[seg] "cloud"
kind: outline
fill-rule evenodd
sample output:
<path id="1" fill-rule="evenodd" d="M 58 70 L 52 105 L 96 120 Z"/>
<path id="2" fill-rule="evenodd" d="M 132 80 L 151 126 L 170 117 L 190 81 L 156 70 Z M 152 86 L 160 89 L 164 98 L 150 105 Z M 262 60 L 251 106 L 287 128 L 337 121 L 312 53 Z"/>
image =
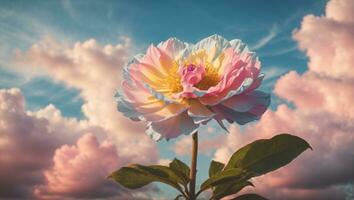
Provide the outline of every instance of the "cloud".
<path id="1" fill-rule="evenodd" d="M 57 149 L 53 158 L 54 166 L 44 173 L 46 181 L 46 184 L 41 186 L 37 186 L 35 190 L 35 194 L 42 199 L 51 198 L 59 199 L 70 198 L 92 198 L 113 196 L 118 194 L 117 185 L 112 182 L 107 181 L 105 177 L 118 167 L 121 162 L 123 162 L 118 156 L 115 146 L 107 141 L 99 142 L 93 134 L 89 133 L 84 135 L 77 141 L 76 145 L 71 146 L 67 145 L 64 145 Z"/>
<path id="2" fill-rule="evenodd" d="M 169 166 L 169 165 L 172 161 L 173 160 L 167 159 L 159 159 L 157 163 L 158 165 Z"/>
<path id="3" fill-rule="evenodd" d="M 199 144 L 198 153 L 203 154 L 210 156 L 215 150 L 216 149 L 222 146 L 222 144 L 224 137 L 223 138 L 220 134 L 220 133 L 216 136 L 211 136 L 210 134 L 204 135 L 206 134 L 201 134 L 198 142 Z M 184 136 L 175 142 L 175 144 L 170 148 L 179 156 L 190 156 L 190 152 L 192 148 L 192 140 L 190 136 Z"/>
<path id="4" fill-rule="evenodd" d="M 0 181 L 0 197 L 28 197 L 32 195 L 32 190 L 34 185 L 39 184 L 43 182 L 43 176 L 42 171 L 50 166 L 53 153 L 57 147 L 64 143 L 70 143 L 80 136 L 80 132 L 73 131 L 70 133 L 66 132 L 70 127 L 74 127 L 71 120 L 65 120 L 61 118 L 60 113 L 52 105 L 36 113 L 26 112 L 24 98 L 18 89 L 10 89 L 8 90 L 0 90 Z M 41 115 L 50 114 L 49 112 L 55 113 L 56 118 L 49 119 L 41 117 Z M 60 128 L 53 124 L 61 124 Z"/>
<path id="5" fill-rule="evenodd" d="M 341 190 L 340 186 L 354 181 L 353 163 L 354 163 L 353 147 L 354 137 L 350 135 L 354 129 L 354 127 L 350 121 L 345 121 L 339 116 L 336 117 L 325 111 L 319 111 L 311 112 L 299 109 L 293 110 L 284 105 L 280 105 L 275 112 L 268 111 L 258 124 L 247 127 L 244 131 L 233 125 L 231 125 L 230 134 L 223 142 L 223 146 L 216 151 L 215 158 L 220 161 L 226 162 L 235 150 L 256 139 L 269 138 L 278 133 L 290 133 L 306 139 L 312 146 L 314 150 L 306 152 L 293 162 L 287 166 L 277 171 L 255 179 L 256 191 L 271 199 L 311 199 L 324 199 L 319 196 L 314 194 L 319 194 L 331 188 L 337 192 L 329 196 L 328 199 L 343 199 L 344 191 Z M 296 191 L 307 191 L 300 197 Z"/>
<path id="6" fill-rule="evenodd" d="M 283 48 L 272 50 L 274 51 L 264 52 L 259 54 L 261 58 L 262 57 L 267 57 L 278 56 L 286 54 L 290 52 L 292 52 L 297 50 L 299 49 L 295 46 L 291 46 L 289 47 Z"/>
<path id="7" fill-rule="evenodd" d="M 256 139 L 269 138 L 278 133 L 286 132 L 305 138 L 313 147 L 314 151 L 307 151 L 289 165 L 277 171 L 254 179 L 255 188 L 246 190 L 259 193 L 271 199 L 311 200 L 324 199 L 333 200 L 346 199 L 345 185 L 354 183 L 354 123 L 354 111 L 352 103 L 354 96 L 354 47 L 354 23 L 353 19 L 354 7 L 354 2 L 349 0 L 333 0 L 328 2 L 325 16 L 319 17 L 311 15 L 305 16 L 299 29 L 294 32 L 293 37 L 299 44 L 300 48 L 304 50 L 309 58 L 308 69 L 303 75 L 293 71 L 284 75 L 277 81 L 274 91 L 278 96 L 294 104 L 296 108 L 291 108 L 285 104 L 279 105 L 275 111 L 267 111 L 260 121 L 241 130 L 236 126 L 232 125 L 230 134 L 224 139 L 223 146 L 215 152 L 215 159 L 226 162 L 235 150 Z"/>
<path id="8" fill-rule="evenodd" d="M 101 127 L 92 125 L 86 120 L 78 120 L 74 118 L 64 118 L 56 107 L 50 105 L 35 112 L 26 111 L 24 98 L 19 89 L 0 89 L 0 198 L 18 198 L 59 199 L 82 198 L 88 199 L 100 197 L 118 197 L 122 199 L 150 199 L 148 195 L 143 195 L 143 191 L 156 191 L 155 187 L 148 187 L 133 193 L 125 190 L 104 178 L 112 171 L 133 161 L 129 157 L 118 157 L 120 148 L 104 139 L 108 133 Z M 147 160 L 146 157 L 140 160 Z"/>
<path id="9" fill-rule="evenodd" d="M 265 79 L 266 80 L 273 79 L 278 77 L 286 73 L 289 69 L 283 67 L 271 66 L 272 67 L 268 67 L 263 70 L 263 73 L 266 74 Z"/>
<path id="10" fill-rule="evenodd" d="M 334 116 L 341 117 L 345 120 L 354 120 L 354 109 L 352 109 L 352 99 L 354 99 L 354 79 L 336 78 L 323 76 L 308 70 L 305 74 L 301 75 L 293 71 L 292 71 L 280 78 L 276 84 L 275 91 L 279 96 L 288 100 L 294 103 L 298 109 L 305 110 L 309 112 L 320 111 L 325 111 Z M 295 83 L 297 84 L 290 84 Z"/>
<path id="11" fill-rule="evenodd" d="M 268 33 L 268 34 L 263 37 L 254 44 L 251 46 L 250 47 L 251 50 L 256 50 L 261 48 L 265 46 L 274 38 L 278 35 L 279 29 L 278 31 L 278 26 L 275 24 L 274 24 Z"/>
<path id="12" fill-rule="evenodd" d="M 308 64 L 309 70 L 318 74 L 324 75 L 335 78 L 346 79 L 354 79 L 354 73 L 347 73 L 352 72 L 353 68 L 354 58 L 353 54 L 354 48 L 354 41 L 353 37 L 354 31 L 353 19 L 354 1 L 336 0 L 333 1 L 329 1 L 326 7 L 326 16 L 320 17 L 309 15 L 305 16 L 301 25 L 301 29 L 295 31 L 293 36 L 298 42 L 300 48 L 305 50 L 310 60 Z"/>
<path id="13" fill-rule="evenodd" d="M 68 87 L 78 89 L 84 103 L 82 108 L 85 118 L 81 120 L 74 118 L 65 118 L 53 104 L 33 112 L 26 111 L 24 99 L 19 89 L 0 90 L 0 197 L 54 199 L 107 197 L 119 195 L 119 199 L 143 199 L 149 198 L 140 191 L 132 193 L 127 191 L 122 192 L 122 188 L 105 179 L 109 172 L 131 162 L 137 162 L 145 164 L 158 162 L 158 155 L 155 143 L 145 134 L 143 127 L 124 118 L 116 111 L 116 104 L 113 97 L 116 89 L 119 85 L 121 68 L 129 54 L 130 42 L 128 38 L 124 38 L 122 44 L 100 46 L 96 41 L 92 39 L 82 43 L 78 42 L 71 46 L 47 37 L 26 51 L 18 51 L 16 56 L 17 70 L 23 73 L 30 72 L 34 75 L 49 75 L 53 80 L 63 83 Z M 148 187 L 149 191 L 154 188 Z"/>
<path id="14" fill-rule="evenodd" d="M 122 43 L 114 45 L 109 44 L 102 46 L 95 39 L 90 39 L 84 42 L 77 42 L 73 45 L 62 43 L 52 38 L 47 37 L 35 44 L 25 52 L 18 51 L 15 60 L 18 65 L 17 68 L 20 71 L 29 71 L 35 75 L 48 75 L 54 80 L 65 84 L 66 86 L 78 89 L 84 101 L 82 108 L 83 113 L 90 124 L 101 127 L 107 131 L 108 135 L 108 139 L 112 140 L 119 148 L 120 157 L 129 157 L 135 162 L 149 162 L 157 160 L 157 149 L 155 144 L 145 133 L 143 124 L 134 122 L 124 117 L 120 113 L 116 111 L 116 103 L 114 99 L 114 95 L 116 90 L 120 84 L 122 67 L 127 61 L 130 55 L 131 43 L 129 38 L 122 38 Z M 131 146 L 136 146 L 135 150 L 131 152 Z"/>

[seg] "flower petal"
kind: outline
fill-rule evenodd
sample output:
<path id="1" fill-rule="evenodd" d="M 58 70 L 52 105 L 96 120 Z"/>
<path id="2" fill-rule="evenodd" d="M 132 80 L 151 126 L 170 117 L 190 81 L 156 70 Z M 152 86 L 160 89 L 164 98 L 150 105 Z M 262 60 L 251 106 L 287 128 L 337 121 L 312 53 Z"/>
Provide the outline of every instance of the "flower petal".
<path id="1" fill-rule="evenodd" d="M 187 112 L 183 112 L 182 114 L 176 116 L 163 121 L 149 123 L 148 126 L 147 133 L 150 135 L 160 135 L 168 140 L 172 138 L 175 138 L 183 134 L 188 135 L 193 133 L 197 131 L 199 125 L 194 124 L 193 120 L 188 116 Z"/>
<path id="2" fill-rule="evenodd" d="M 229 131 L 225 125 L 222 120 L 223 120 L 223 116 L 219 115 L 216 115 L 214 118 L 220 126 L 221 128 L 225 130 L 225 131 L 229 133 Z"/>
<path id="3" fill-rule="evenodd" d="M 148 89 L 140 83 L 132 81 L 130 84 L 128 81 L 123 81 L 122 86 L 125 101 L 132 107 L 134 107 L 135 111 L 141 114 L 140 118 L 141 118 L 147 121 L 158 121 L 167 119 L 175 116 L 188 109 L 188 105 L 177 103 L 173 103 L 156 94 L 152 91 Z"/>
<path id="4" fill-rule="evenodd" d="M 250 102 L 246 102 L 242 100 L 238 96 L 232 97 L 225 105 L 224 103 L 213 106 L 211 109 L 224 119 L 232 122 L 236 122 L 239 124 L 243 125 L 249 122 L 259 119 L 261 115 L 265 112 L 270 103 L 270 95 L 259 91 L 255 91 L 249 95 L 246 99 L 250 100 Z M 241 102 L 237 103 L 238 97 Z M 246 97 L 241 97 L 244 98 Z"/>
<path id="5" fill-rule="evenodd" d="M 205 105 L 215 105 L 235 95 L 240 94 L 245 91 L 248 87 L 250 87 L 253 81 L 254 80 L 248 76 L 246 71 L 241 72 L 246 74 L 244 75 L 235 75 L 230 78 L 230 80 L 226 80 L 221 83 L 215 88 L 215 92 L 208 92 L 208 95 L 206 95 L 200 98 L 200 102 Z M 238 85 L 238 87 L 230 90 L 225 89 L 231 87 L 231 86 L 227 87 L 227 81 L 232 81 L 232 86 L 234 87 Z"/>
<path id="6" fill-rule="evenodd" d="M 172 62 L 173 60 L 165 53 L 164 52 L 153 45 L 150 45 L 145 56 L 140 60 L 140 63 L 142 63 L 148 66 L 154 67 L 157 71 L 158 70 L 166 76 L 170 75 L 169 74 L 169 69 L 172 64 Z"/>
<path id="7" fill-rule="evenodd" d="M 237 112 L 227 107 L 222 105 L 223 104 L 219 104 L 215 106 L 212 107 L 213 111 L 217 113 L 225 119 L 231 122 L 236 122 L 241 125 L 243 125 L 249 122 L 254 121 L 259 119 L 259 116 L 256 115 L 248 112 L 243 113 L 239 112 Z"/>
<path id="8" fill-rule="evenodd" d="M 267 107 L 270 103 L 270 95 L 266 93 L 259 91 L 252 91 L 254 92 L 238 95 L 236 95 L 222 102 L 221 104 L 234 110 L 238 112 L 247 112 L 249 111 L 257 105 L 263 105 Z"/>
<path id="9" fill-rule="evenodd" d="M 216 59 L 218 58 L 220 54 L 224 51 L 224 49 L 231 47 L 229 41 L 224 38 L 220 36 L 215 34 L 202 40 L 196 44 L 195 45 L 193 48 L 193 52 L 197 52 L 201 50 L 205 50 L 208 56 L 208 62 L 211 63 Z"/>
<path id="10" fill-rule="evenodd" d="M 160 109 L 164 107 L 166 104 L 165 102 L 159 99 L 158 99 L 153 95 L 143 86 L 139 83 L 135 82 L 134 81 L 130 82 L 124 80 L 122 83 L 122 95 L 126 102 L 130 103 L 139 113 L 146 113 L 155 112 Z"/>
<path id="11" fill-rule="evenodd" d="M 250 87 L 245 90 L 245 94 L 247 92 L 250 92 L 258 88 L 261 84 L 265 76 L 263 73 L 259 74 L 258 76 L 253 82 Z"/>
<path id="12" fill-rule="evenodd" d="M 234 39 L 229 42 L 231 46 L 238 54 L 242 55 L 250 53 L 252 53 L 249 49 L 247 45 L 240 40 L 238 39 Z"/>
<path id="13" fill-rule="evenodd" d="M 151 136 L 149 137 L 155 141 L 158 141 L 162 139 L 163 137 L 161 134 L 153 130 L 150 124 L 152 123 L 149 123 L 146 128 L 146 131 L 145 131 L 148 136 Z"/>
<path id="14" fill-rule="evenodd" d="M 200 101 L 193 99 L 195 100 L 190 100 L 190 106 L 188 110 L 188 115 L 193 118 L 194 123 L 198 124 L 209 120 L 215 116 L 215 113 L 214 113 L 208 108 L 204 105 L 199 102 Z"/>
<path id="15" fill-rule="evenodd" d="M 181 41 L 176 38 L 169 38 L 169 39 L 163 42 L 159 43 L 157 47 L 166 53 L 171 59 L 178 60 L 189 47 L 190 45 L 187 43 Z"/>
<path id="16" fill-rule="evenodd" d="M 115 98 L 117 102 L 117 110 L 122 113 L 123 113 L 123 115 L 133 120 L 134 121 L 140 121 L 140 119 L 141 113 L 137 112 L 132 105 L 123 98 L 121 92 L 117 92 L 115 96 Z"/>
<path id="17" fill-rule="evenodd" d="M 155 112 L 144 114 L 143 115 L 144 119 L 151 122 L 156 122 L 163 121 L 181 114 L 183 112 L 187 110 L 188 108 L 186 105 L 175 103 L 171 104 L 169 104 L 164 107 L 161 109 Z"/>
<path id="18" fill-rule="evenodd" d="M 141 55 L 136 55 L 128 64 L 128 65 L 124 67 L 123 72 L 123 80 L 134 86 L 138 84 L 140 86 L 145 86 L 148 90 L 152 90 L 152 88 L 156 88 L 156 89 L 160 88 L 162 82 L 163 84 L 165 77 L 165 76 L 158 71 L 154 66 L 151 66 L 140 63 L 140 60 L 145 56 Z"/>

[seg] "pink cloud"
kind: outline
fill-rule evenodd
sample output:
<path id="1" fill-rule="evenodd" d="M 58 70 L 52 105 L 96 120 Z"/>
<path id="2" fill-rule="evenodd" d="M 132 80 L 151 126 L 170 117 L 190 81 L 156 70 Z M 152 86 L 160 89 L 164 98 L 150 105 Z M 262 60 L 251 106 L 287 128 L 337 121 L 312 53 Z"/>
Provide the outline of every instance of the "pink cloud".
<path id="1" fill-rule="evenodd" d="M 338 186 L 347 184 L 354 181 L 353 164 L 354 163 L 353 150 L 354 137 L 351 134 L 354 129 L 354 127 L 350 121 L 344 122 L 342 118 L 334 116 L 327 112 L 311 112 L 299 110 L 293 110 L 284 105 L 280 105 L 275 112 L 268 111 L 259 123 L 242 130 L 235 126 L 231 126 L 231 132 L 225 140 L 223 147 L 217 150 L 214 158 L 225 163 L 235 150 L 256 139 L 269 138 L 278 133 L 284 132 L 294 134 L 304 138 L 311 144 L 314 150 L 306 152 L 293 162 L 280 170 L 255 179 L 255 187 L 254 191 L 262 194 L 271 199 L 324 199 L 320 197 L 328 189 L 337 191 L 328 196 L 328 199 L 344 199 L 344 191 Z M 298 191 L 302 191 L 300 196 Z"/>
<path id="2" fill-rule="evenodd" d="M 25 101 L 19 89 L 2 90 L 0 92 L 0 181 L 0 196 L 5 197 L 27 197 L 32 195 L 32 190 L 34 185 L 39 184 L 43 182 L 43 175 L 41 171 L 51 166 L 51 159 L 55 149 L 64 143 L 71 143 L 79 137 L 79 133 L 68 134 L 63 128 L 66 128 L 64 120 L 62 129 L 51 128 L 51 120 L 44 118 L 35 116 L 34 113 L 26 112 L 25 107 Z M 51 110 L 56 110 L 53 106 Z"/>
<path id="3" fill-rule="evenodd" d="M 118 196 L 123 199 L 143 199 L 150 198 L 142 193 L 155 188 L 150 187 L 137 192 L 123 191 L 119 186 L 104 178 L 111 172 L 121 166 L 133 161 L 128 157 L 118 157 L 120 148 L 113 144 L 106 141 L 107 132 L 101 127 L 91 125 L 87 120 L 78 120 L 74 118 L 64 118 L 58 109 L 51 105 L 35 112 L 26 111 L 24 98 L 19 89 L 0 89 L 0 197 L 5 198 L 20 198 L 59 199 L 74 197 L 83 197 L 88 198 Z M 155 159 L 149 156 L 150 152 L 146 152 L 146 159 L 143 154 L 141 160 Z"/>
<path id="4" fill-rule="evenodd" d="M 54 81 L 58 81 L 65 84 L 69 87 L 79 88 L 81 97 L 85 100 L 82 110 L 89 124 L 100 127 L 106 131 L 109 139 L 113 141 L 119 148 L 119 156 L 129 158 L 135 162 L 149 162 L 157 160 L 157 149 L 155 143 L 145 134 L 144 125 L 140 123 L 136 123 L 122 116 L 116 109 L 116 103 L 114 95 L 121 80 L 121 73 L 122 69 L 130 55 L 131 43 L 129 38 L 122 38 L 122 43 L 114 45 L 109 44 L 105 45 L 101 45 L 93 39 L 88 40 L 84 42 L 77 42 L 73 45 L 69 45 L 50 38 L 45 38 L 24 52 L 18 51 L 15 58 L 17 64 L 17 69 L 21 71 L 28 71 L 35 75 L 41 74 L 51 76 Z M 130 146 L 136 146 L 133 152 Z M 148 151 L 150 155 L 146 155 Z"/>
<path id="5" fill-rule="evenodd" d="M 77 141 L 76 145 L 71 146 L 67 145 L 62 146 L 56 150 L 53 158 L 54 166 L 44 173 L 46 181 L 46 184 L 35 188 L 35 194 L 42 199 L 61 199 L 70 197 L 81 198 L 106 197 L 116 195 L 119 191 L 117 189 L 117 185 L 112 182 L 107 181 L 106 177 L 123 162 L 118 156 L 115 146 L 111 143 L 104 141 L 101 144 L 93 134 L 88 133 L 84 135 Z"/>
<path id="6" fill-rule="evenodd" d="M 352 109 L 352 101 L 354 98 L 354 79 L 339 78 L 335 78 L 327 76 L 322 76 L 312 71 L 308 71 L 302 75 L 300 75 L 293 71 L 292 71 L 279 79 L 275 87 L 275 91 L 277 95 L 294 103 L 298 109 L 312 111 L 317 110 L 326 111 L 333 115 L 349 119 L 354 119 L 354 109 Z"/>
<path id="7" fill-rule="evenodd" d="M 353 11 L 354 7 L 354 3 L 353 1 L 345 0 L 333 0 L 329 2 L 328 3 L 326 9 L 326 14 L 327 18 L 333 19 L 336 21 L 345 22 L 349 22 L 354 23 L 354 15 Z"/>
<path id="8" fill-rule="evenodd" d="M 222 146 L 222 143 L 224 139 L 224 137 L 219 134 L 216 137 L 211 135 L 211 134 L 207 132 L 204 134 L 200 134 L 199 139 L 199 145 L 198 152 L 201 154 L 210 155 L 208 156 L 212 155 L 213 151 L 218 148 Z M 179 156 L 190 156 L 192 147 L 192 140 L 190 136 L 182 136 L 180 139 L 176 140 L 176 141 L 171 147 L 172 150 Z"/>
<path id="9" fill-rule="evenodd" d="M 60 199 L 72 196 L 90 198 L 117 195 L 121 198 L 131 199 L 133 197 L 137 199 L 147 198 L 141 191 L 133 193 L 126 191 L 122 193 L 122 189 L 105 179 L 109 171 L 131 162 L 150 163 L 158 161 L 158 155 L 156 147 L 149 137 L 144 134 L 143 127 L 124 119 L 116 110 L 116 104 L 113 96 L 120 79 L 121 66 L 125 63 L 130 47 L 129 39 L 124 39 L 122 44 L 102 46 L 92 39 L 82 43 L 78 42 L 72 47 L 47 38 L 34 45 L 26 52 L 18 52 L 16 57 L 19 70 L 34 72 L 34 74 L 50 75 L 55 81 L 59 81 L 70 87 L 78 88 L 85 102 L 82 109 L 87 119 L 64 118 L 54 105 L 49 105 L 35 112 L 25 111 L 25 100 L 18 89 L 0 90 L 0 127 L 1 131 L 0 140 L 0 196 L 7 197 L 40 198 Z M 82 177 L 85 181 L 78 181 L 78 174 L 87 174 L 91 173 L 90 177 Z M 99 141 L 111 140 L 113 144 Z"/>
<path id="10" fill-rule="evenodd" d="M 350 0 L 333 0 L 328 2 L 326 9 L 326 16 L 318 17 L 311 15 L 305 16 L 300 29 L 295 31 L 293 37 L 298 41 L 299 45 L 309 56 L 308 71 L 301 75 L 293 71 L 285 75 L 278 80 L 275 87 L 275 94 L 293 103 L 296 107 L 292 109 L 285 105 L 279 105 L 276 111 L 268 111 L 263 117 L 259 123 L 251 125 L 242 130 L 235 126 L 231 125 L 231 133 L 224 139 L 224 146 L 218 149 L 215 154 L 215 159 L 226 162 L 234 150 L 256 139 L 263 138 L 269 138 L 278 133 L 284 132 L 294 134 L 304 138 L 311 144 L 314 150 L 306 152 L 289 165 L 279 170 L 255 179 L 256 188 L 245 190 L 259 193 L 271 199 L 311 200 L 322 199 L 334 200 L 345 199 L 346 193 L 344 188 L 346 184 L 353 184 L 354 180 L 354 123 L 354 111 L 352 103 L 354 96 L 354 23 L 353 18 L 354 14 L 354 2 Z"/>
<path id="11" fill-rule="evenodd" d="M 333 0 L 328 2 L 326 9 L 326 15 L 321 17 L 310 15 L 304 16 L 300 29 L 295 31 L 293 36 L 295 40 L 297 40 L 301 49 L 305 50 L 309 58 L 309 70 L 315 72 L 319 75 L 324 75 L 335 78 L 344 79 L 350 79 L 354 78 L 353 67 L 354 59 L 353 55 L 354 47 L 354 41 L 353 37 L 354 31 L 354 26 L 353 15 L 354 5 L 353 1 L 347 0 Z"/>

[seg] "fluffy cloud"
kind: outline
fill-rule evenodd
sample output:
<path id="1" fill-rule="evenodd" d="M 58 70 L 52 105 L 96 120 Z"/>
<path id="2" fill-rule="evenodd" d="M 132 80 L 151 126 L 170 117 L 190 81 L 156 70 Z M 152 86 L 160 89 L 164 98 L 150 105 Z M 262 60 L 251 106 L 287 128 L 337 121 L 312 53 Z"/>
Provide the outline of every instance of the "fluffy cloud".
<path id="1" fill-rule="evenodd" d="M 120 157 L 129 157 L 135 162 L 149 162 L 156 159 L 157 155 L 156 147 L 154 143 L 149 137 L 144 134 L 144 127 L 142 124 L 133 122 L 126 118 L 116 111 L 116 103 L 114 99 L 115 92 L 120 83 L 122 68 L 130 54 L 131 45 L 129 38 L 122 38 L 123 43 L 115 45 L 106 45 L 102 46 L 93 39 L 88 40 L 82 43 L 78 41 L 72 46 L 61 43 L 50 38 L 46 38 L 41 41 L 33 45 L 28 51 L 24 52 L 18 51 L 16 57 L 18 68 L 36 74 L 43 74 L 51 76 L 55 81 L 59 81 L 70 87 L 74 87 L 80 90 L 81 95 L 85 102 L 82 109 L 90 124 L 102 127 L 107 131 L 110 140 L 114 140 L 120 149 Z M 146 154 L 147 151 L 151 154 L 148 156 L 141 156 Z M 135 151 L 131 151 L 131 146 L 135 147 Z"/>
<path id="2" fill-rule="evenodd" d="M 80 90 L 81 95 L 85 102 L 82 108 L 88 122 L 92 125 L 100 127 L 106 131 L 110 140 L 112 140 L 119 148 L 119 156 L 128 158 L 135 162 L 149 162 L 157 160 L 157 150 L 155 144 L 144 132 L 144 127 L 140 123 L 136 123 L 122 116 L 116 109 L 116 103 L 114 99 L 115 92 L 120 83 L 121 77 L 121 70 L 123 66 L 127 61 L 131 47 L 129 38 L 123 38 L 121 44 L 111 45 L 110 44 L 102 46 L 93 39 L 88 40 L 82 43 L 78 42 L 71 46 L 61 43 L 52 39 L 47 38 L 32 46 L 27 52 L 18 52 L 16 58 L 21 70 L 37 71 L 37 73 L 43 73 L 52 77 L 55 81 L 59 81 L 70 87 L 74 87 Z M 134 151 L 130 151 L 132 146 L 134 146 Z"/>
<path id="3" fill-rule="evenodd" d="M 354 8 L 354 2 L 349 0 L 333 0 L 328 2 L 326 9 L 326 16 L 320 17 L 309 15 L 305 16 L 301 25 L 301 29 L 295 32 L 294 37 L 298 42 L 300 48 L 306 51 L 310 61 L 308 65 L 310 70 L 319 74 L 341 79 L 346 78 L 354 78 L 353 67 L 354 59 L 353 55 L 354 47 L 354 41 L 353 37 L 354 31 L 354 16 L 353 12 Z"/>
<path id="4" fill-rule="evenodd" d="M 216 151 L 215 156 L 217 160 L 226 162 L 233 151 L 251 141 L 261 138 L 271 138 L 275 133 L 287 132 L 305 138 L 315 150 L 306 152 L 289 165 L 280 170 L 255 179 L 256 188 L 252 190 L 272 199 L 312 199 L 332 199 L 345 199 L 346 195 L 344 186 L 354 182 L 354 123 L 354 111 L 352 103 L 354 96 L 354 23 L 353 18 L 354 14 L 354 2 L 350 0 L 333 0 L 328 2 L 325 16 L 319 17 L 311 15 L 305 16 L 300 29 L 295 31 L 293 37 L 298 41 L 299 45 L 309 56 L 308 71 L 301 75 L 293 71 L 288 73 L 278 80 L 275 87 L 275 93 L 295 105 L 294 110 L 286 105 L 279 105 L 276 111 L 268 111 L 263 117 L 259 123 L 250 126 L 242 130 L 235 126 L 231 126 L 231 134 L 225 138 L 224 146 Z"/>
<path id="5" fill-rule="evenodd" d="M 353 146 L 354 139 L 351 135 L 354 127 L 350 121 L 344 122 L 342 118 L 334 116 L 327 112 L 319 111 L 311 112 L 300 110 L 293 110 L 284 105 L 280 105 L 275 112 L 268 111 L 260 122 L 241 131 L 238 127 L 232 125 L 230 129 L 231 133 L 225 140 L 224 146 L 216 151 L 215 158 L 225 163 L 233 152 L 244 145 L 256 139 L 269 138 L 275 134 L 285 132 L 294 134 L 306 139 L 312 146 L 314 150 L 306 152 L 289 165 L 280 170 L 255 179 L 256 186 L 255 191 L 263 194 L 271 199 L 311 199 L 343 199 L 344 197 L 344 191 L 339 187 L 334 187 L 349 183 L 354 181 L 353 165 L 354 161 Z M 328 190 L 336 192 L 329 192 L 326 198 L 322 196 Z"/>
<path id="6" fill-rule="evenodd" d="M 5 198 L 28 198 L 51 199 L 69 199 L 73 197 L 78 198 L 117 197 L 121 199 L 144 199 L 149 198 L 140 191 L 132 193 L 121 189 L 115 184 L 105 178 L 110 172 L 121 166 L 131 162 L 130 158 L 118 156 L 119 152 L 119 147 L 105 140 L 107 133 L 104 129 L 98 126 L 93 126 L 86 120 L 78 120 L 74 118 L 64 118 L 58 109 L 51 105 L 35 112 L 25 111 L 25 100 L 19 89 L 1 89 L 0 95 L 0 197 Z M 150 187 L 145 189 L 155 189 Z"/>
<path id="7" fill-rule="evenodd" d="M 82 136 L 77 142 L 75 146 L 64 145 L 57 149 L 53 158 L 54 166 L 49 170 L 45 172 L 45 176 L 47 183 L 43 186 L 36 187 L 35 194 L 42 198 L 52 198 L 61 199 L 71 197 L 77 198 L 100 197 L 104 197 L 116 195 L 118 192 L 116 184 L 107 181 L 105 178 L 108 174 L 117 168 L 120 162 L 125 162 L 118 158 L 117 152 L 115 146 L 111 143 L 104 141 L 100 144 L 97 139 L 93 134 L 88 133 Z"/>
<path id="8" fill-rule="evenodd" d="M 124 39 L 122 44 L 101 46 L 94 40 L 78 43 L 71 47 L 47 38 L 32 46 L 27 52 L 17 52 L 16 58 L 18 69 L 41 75 L 50 75 L 54 81 L 59 81 L 70 87 L 78 88 L 85 102 L 82 108 L 86 118 L 81 120 L 63 117 L 60 111 L 53 105 L 49 105 L 35 112 L 26 111 L 24 99 L 19 89 L 0 90 L 0 197 L 59 199 L 74 197 L 87 198 L 106 197 L 119 195 L 119 198 L 134 199 L 147 198 L 141 192 L 133 193 L 127 192 L 121 193 L 119 187 L 105 179 L 109 172 L 129 162 L 136 162 L 147 163 L 156 162 L 158 155 L 155 144 L 144 133 L 143 127 L 124 119 L 116 110 L 116 104 L 113 96 L 120 81 L 120 69 L 125 62 L 130 48 L 129 39 Z M 104 141 L 111 140 L 113 144 Z"/>
<path id="9" fill-rule="evenodd" d="M 18 89 L 10 89 L 8 90 L 0 90 L 0 164 L 0 196 L 5 197 L 27 197 L 32 195 L 32 190 L 34 185 L 39 184 L 43 182 L 43 176 L 42 171 L 50 166 L 53 153 L 62 143 L 69 143 L 75 140 L 81 133 L 72 131 L 72 135 L 65 131 L 65 128 L 71 126 L 70 120 L 61 120 L 60 113 L 57 113 L 57 122 L 63 125 L 60 129 L 53 126 L 50 120 L 35 115 L 34 113 L 26 112 L 24 98 Z M 52 105 L 40 112 L 43 114 L 50 110 L 55 112 L 57 111 Z"/>
<path id="10" fill-rule="evenodd" d="M 214 150 L 222 146 L 222 145 L 224 138 L 219 132 L 215 137 L 215 134 L 213 134 L 214 131 L 212 127 L 211 128 L 209 123 L 209 127 L 205 131 L 201 131 L 203 132 L 203 134 L 199 134 L 198 144 L 199 143 L 198 149 L 198 153 L 204 154 L 209 156 L 212 155 L 213 151 Z M 179 156 L 189 156 L 191 152 L 190 152 L 192 148 L 192 140 L 190 136 L 182 136 L 179 140 L 175 140 L 177 141 L 171 147 L 172 150 Z"/>

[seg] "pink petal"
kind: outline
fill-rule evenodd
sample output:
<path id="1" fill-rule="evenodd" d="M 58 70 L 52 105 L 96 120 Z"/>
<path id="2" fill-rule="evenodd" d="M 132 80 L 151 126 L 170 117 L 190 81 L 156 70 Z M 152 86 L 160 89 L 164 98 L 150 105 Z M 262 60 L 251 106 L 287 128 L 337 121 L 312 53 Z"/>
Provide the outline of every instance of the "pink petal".
<path id="1" fill-rule="evenodd" d="M 157 133 L 168 140 L 172 138 L 175 138 L 183 134 L 188 135 L 193 133 L 198 130 L 198 125 L 194 124 L 193 120 L 190 118 L 186 112 L 181 113 L 181 114 L 163 121 L 157 122 L 153 122 L 149 124 L 149 134 L 153 134 L 150 132 L 155 132 Z"/>

